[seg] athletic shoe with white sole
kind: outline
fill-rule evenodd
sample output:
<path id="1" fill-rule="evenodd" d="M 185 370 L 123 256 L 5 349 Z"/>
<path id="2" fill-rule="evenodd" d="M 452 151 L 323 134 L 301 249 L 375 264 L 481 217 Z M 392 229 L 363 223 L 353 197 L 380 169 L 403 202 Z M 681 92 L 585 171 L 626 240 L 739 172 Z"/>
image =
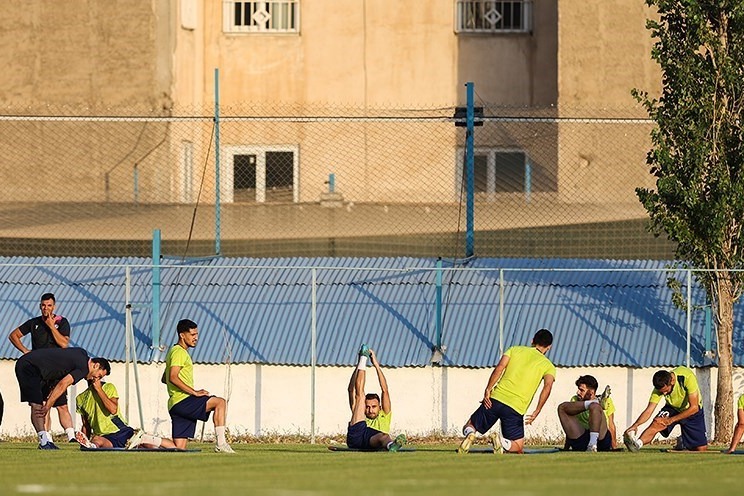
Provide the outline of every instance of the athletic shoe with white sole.
<path id="1" fill-rule="evenodd" d="M 631 432 L 623 435 L 623 440 L 626 447 L 630 452 L 638 452 L 641 446 L 635 436 Z"/>
<path id="2" fill-rule="evenodd" d="M 597 445 L 589 445 L 586 450 L 588 452 L 598 452 L 598 450 Z"/>
<path id="3" fill-rule="evenodd" d="M 236 452 L 231 448 L 230 444 L 224 443 L 226 444 L 219 444 L 214 447 L 214 451 L 220 453 L 228 453 L 232 454 Z"/>
<path id="4" fill-rule="evenodd" d="M 406 434 L 399 434 L 395 439 L 393 443 L 389 446 L 388 451 L 393 452 L 397 452 L 407 443 L 407 439 L 405 435 Z"/>
<path id="5" fill-rule="evenodd" d="M 490 442 L 493 448 L 493 453 L 497 455 L 503 454 L 504 450 L 502 443 L 502 438 L 499 432 L 497 431 L 490 434 Z"/>
<path id="6" fill-rule="evenodd" d="M 38 449 L 43 450 L 57 450 L 61 449 L 57 447 L 54 443 L 50 441 L 44 444 L 40 444 L 38 445 Z"/>
<path id="7" fill-rule="evenodd" d="M 611 393 L 611 388 L 608 384 L 604 390 L 602 394 L 598 397 L 599 403 L 603 410 L 607 410 L 607 406 Z"/>
<path id="8" fill-rule="evenodd" d="M 130 438 L 125 449 L 130 450 L 137 449 L 139 445 L 142 444 L 145 433 L 143 430 L 139 430 Z"/>
<path id="9" fill-rule="evenodd" d="M 91 442 L 90 441 L 86 435 L 86 434 L 78 430 L 75 434 L 75 438 L 74 440 L 80 444 L 82 446 L 88 448 L 97 448 L 97 446 Z"/>
<path id="10" fill-rule="evenodd" d="M 463 440 L 457 450 L 458 454 L 467 454 L 469 451 L 476 438 L 475 433 L 468 433 Z"/>

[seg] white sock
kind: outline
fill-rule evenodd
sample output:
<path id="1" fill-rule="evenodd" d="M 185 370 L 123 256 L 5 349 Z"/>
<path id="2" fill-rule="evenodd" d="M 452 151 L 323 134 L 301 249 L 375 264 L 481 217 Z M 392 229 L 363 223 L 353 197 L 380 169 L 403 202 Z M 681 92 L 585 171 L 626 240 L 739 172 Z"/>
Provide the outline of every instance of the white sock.
<path id="1" fill-rule="evenodd" d="M 394 442 L 392 441 L 391 440 L 388 444 L 387 442 L 386 448 L 389 452 L 391 446 L 392 446 Z"/>
<path id="2" fill-rule="evenodd" d="M 52 440 L 48 432 L 46 431 L 40 431 L 38 432 L 39 440 L 41 445 L 44 445 L 50 442 L 52 442 Z"/>
<path id="3" fill-rule="evenodd" d="M 509 451 L 512 445 L 512 443 L 511 441 L 507 439 L 502 437 L 501 444 L 505 451 Z"/>
<path id="4" fill-rule="evenodd" d="M 225 435 L 225 426 L 215 426 L 216 441 L 218 445 L 222 445 L 227 444 L 226 438 Z"/>
<path id="5" fill-rule="evenodd" d="M 592 399 L 594 400 L 588 400 L 584 401 L 584 409 L 587 410 L 588 410 L 591 404 L 594 403 L 598 403 L 600 402 L 596 399 Z"/>
<path id="6" fill-rule="evenodd" d="M 142 437 L 142 444 L 152 445 L 156 448 L 160 447 L 162 443 L 162 438 L 152 435 L 148 434 L 144 434 Z"/>
<path id="7" fill-rule="evenodd" d="M 639 448 L 643 446 L 644 443 L 643 442 L 640 438 L 638 438 L 636 439 L 636 443 L 637 443 Z"/>
<path id="8" fill-rule="evenodd" d="M 590 430 L 589 439 L 589 446 L 595 446 L 597 445 L 599 433 L 597 432 L 591 432 Z"/>
<path id="9" fill-rule="evenodd" d="M 473 427 L 468 425 L 469 426 L 464 427 L 463 432 L 464 436 L 466 436 L 466 438 L 469 434 L 474 433 L 476 432 L 474 428 Z"/>
<path id="10" fill-rule="evenodd" d="M 67 434 L 68 440 L 69 441 L 75 439 L 75 432 L 74 428 L 70 427 L 65 429 L 65 433 Z"/>
<path id="11" fill-rule="evenodd" d="M 365 355 L 361 355 L 358 362 L 357 369 L 361 370 L 365 370 L 367 365 L 367 361 L 368 359 Z"/>

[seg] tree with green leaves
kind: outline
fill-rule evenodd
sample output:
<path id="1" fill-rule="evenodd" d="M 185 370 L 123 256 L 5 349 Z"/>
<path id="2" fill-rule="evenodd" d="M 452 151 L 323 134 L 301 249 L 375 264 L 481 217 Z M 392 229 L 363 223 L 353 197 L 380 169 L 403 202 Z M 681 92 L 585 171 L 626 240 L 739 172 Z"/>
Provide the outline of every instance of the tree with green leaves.
<path id="1" fill-rule="evenodd" d="M 637 188 L 636 193 L 649 215 L 653 232 L 658 235 L 664 233 L 677 244 L 676 257 L 685 267 L 696 269 L 694 275 L 705 289 L 714 315 L 718 346 L 718 383 L 714 410 L 716 442 L 728 442 L 733 432 L 733 355 L 734 305 L 744 290 L 744 264 L 744 240 L 741 233 L 744 220 L 744 132 L 742 126 L 742 111 L 744 107 L 744 2 L 740 0 L 645 0 L 658 14 L 646 23 L 655 41 L 651 56 L 660 66 L 662 74 L 661 95 L 654 99 L 646 92 L 633 89 L 633 95 L 645 108 L 657 125 L 651 136 L 652 148 L 646 157 L 651 173 L 656 179 L 656 189 Z"/>

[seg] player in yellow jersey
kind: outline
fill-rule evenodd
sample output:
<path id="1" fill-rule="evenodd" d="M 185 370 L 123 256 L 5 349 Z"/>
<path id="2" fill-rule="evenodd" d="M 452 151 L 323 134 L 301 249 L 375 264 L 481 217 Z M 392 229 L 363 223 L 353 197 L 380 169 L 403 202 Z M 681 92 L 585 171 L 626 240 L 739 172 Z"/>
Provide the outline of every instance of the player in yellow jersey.
<path id="1" fill-rule="evenodd" d="M 175 445 L 180 449 L 185 449 L 189 438 L 193 438 L 195 433 L 197 420 L 207 421 L 212 411 L 215 428 L 216 445 L 214 451 L 224 453 L 235 453 L 226 440 L 225 429 L 227 403 L 223 398 L 212 395 L 206 390 L 202 389 L 196 390 L 194 385 L 193 368 L 193 362 L 187 350 L 196 346 L 199 332 L 196 322 L 186 319 L 182 319 L 177 323 L 178 341 L 168 352 L 166 358 L 166 369 L 161 380 L 167 387 L 169 396 L 168 407 L 172 422 L 172 435 Z"/>
<path id="2" fill-rule="evenodd" d="M 695 451 L 707 451 L 707 438 L 705 420 L 698 383 L 694 372 L 688 367 L 680 366 L 670 371 L 660 370 L 655 373 L 652 380 L 654 388 L 651 394 L 648 405 L 633 424 L 627 428 L 624 434 L 624 442 L 629 451 L 638 452 L 642 446 L 651 442 L 657 433 L 667 438 L 675 426 L 680 424 L 682 444 L 685 449 Z M 636 429 L 650 419 L 663 396 L 665 404 L 649 426 L 642 433 L 640 437 L 636 437 Z"/>
<path id="3" fill-rule="evenodd" d="M 500 419 L 501 435 L 494 431 L 491 438 L 495 453 L 508 452 L 522 453 L 524 442 L 524 424 L 531 424 L 540 413 L 551 392 L 557 369 L 545 355 L 552 348 L 553 334 L 546 329 L 540 329 L 533 337 L 532 346 L 513 346 L 506 351 L 490 375 L 480 407 L 471 416 L 463 428 L 464 439 L 458 449 L 458 453 L 468 453 L 477 433 L 485 434 Z M 541 381 L 543 385 L 536 407 L 530 415 L 525 415 Z"/>
<path id="4" fill-rule="evenodd" d="M 599 397 L 595 394 L 599 386 L 597 379 L 590 375 L 582 375 L 576 380 L 577 392 L 569 401 L 561 403 L 558 408 L 558 413 L 561 424 L 566 435 L 565 450 L 598 452 L 596 451 L 611 451 L 616 448 L 616 430 L 614 420 L 615 407 L 610 396 L 610 386 L 606 387 L 603 393 Z"/>
<path id="5" fill-rule="evenodd" d="M 349 402 L 352 414 L 347 433 L 347 446 L 352 449 L 367 450 L 386 450 L 396 452 L 407 442 L 404 434 L 400 434 L 394 439 L 389 435 L 392 416 L 391 402 L 387 382 L 374 351 L 370 349 L 364 343 L 360 348 L 357 366 L 352 374 L 348 388 Z M 366 368 L 368 359 L 374 367 L 376 371 L 381 390 L 380 396 L 374 393 L 365 394 Z"/>
<path id="6" fill-rule="evenodd" d="M 83 430 L 76 433 L 76 440 L 82 445 L 88 448 L 126 448 L 133 449 L 142 447 L 151 449 L 164 448 L 175 448 L 175 444 L 171 440 L 147 434 L 142 431 L 135 432 L 133 428 L 127 425 L 119 409 L 117 388 L 111 383 L 104 382 L 99 379 L 88 379 L 88 388 L 76 397 L 77 412 L 81 414 L 83 425 Z"/>
<path id="7" fill-rule="evenodd" d="M 737 445 L 741 440 L 744 433 L 744 395 L 741 395 L 738 400 L 737 407 L 737 421 L 732 438 L 729 449 L 724 452 L 729 454 L 736 450 Z"/>

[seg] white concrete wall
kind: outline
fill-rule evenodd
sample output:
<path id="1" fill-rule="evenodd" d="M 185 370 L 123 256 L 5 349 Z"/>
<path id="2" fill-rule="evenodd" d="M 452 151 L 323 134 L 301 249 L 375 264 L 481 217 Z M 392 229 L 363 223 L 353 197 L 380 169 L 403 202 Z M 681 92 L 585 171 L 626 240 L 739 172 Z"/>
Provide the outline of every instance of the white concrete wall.
<path id="1" fill-rule="evenodd" d="M 311 434 L 311 368 L 241 364 L 228 367 L 224 365 L 195 365 L 196 386 L 229 399 L 228 427 L 235 434 L 261 435 L 272 434 Z M 421 367 L 384 370 L 390 387 L 394 414 L 393 429 L 411 434 L 447 433 L 456 434 L 477 405 L 491 369 L 443 368 Z M 610 383 L 617 408 L 616 421 L 620 433 L 633 421 L 646 405 L 651 389 L 651 378 L 656 369 L 633 369 L 618 367 L 564 368 L 558 370 L 557 381 L 548 403 L 534 425 L 526 427 L 526 437 L 531 438 L 559 438 L 562 434 L 555 411 L 559 403 L 570 398 L 575 392 L 574 382 L 579 375 L 592 374 L 598 379 L 601 388 Z M 346 391 L 352 369 L 348 367 L 319 367 L 316 372 L 316 434 L 331 435 L 344 433 L 350 416 Z M 170 421 L 167 409 L 167 393 L 160 381 L 163 369 L 162 363 L 138 366 L 145 430 L 170 435 Z M 5 401 L 5 413 L 0 431 L 0 436 L 14 436 L 33 433 L 30 423 L 28 405 L 20 403 L 13 361 L 0 361 L 0 390 Z M 702 389 L 710 436 L 712 430 L 712 413 L 716 384 L 716 369 L 698 369 L 697 375 Z M 126 408 L 125 391 L 125 365 L 114 362 L 110 381 L 118 387 L 123 412 Z M 130 368 L 130 425 L 140 427 L 133 373 Z M 735 396 L 744 393 L 744 370 L 737 368 L 734 378 Z M 369 369 L 367 392 L 380 391 L 373 370 Z M 210 423 L 204 431 L 206 437 L 212 437 L 213 430 Z M 61 431 L 53 413 L 53 431 Z M 85 389 L 85 382 L 77 384 L 77 393 Z M 70 400 L 75 396 L 71 389 Z"/>

